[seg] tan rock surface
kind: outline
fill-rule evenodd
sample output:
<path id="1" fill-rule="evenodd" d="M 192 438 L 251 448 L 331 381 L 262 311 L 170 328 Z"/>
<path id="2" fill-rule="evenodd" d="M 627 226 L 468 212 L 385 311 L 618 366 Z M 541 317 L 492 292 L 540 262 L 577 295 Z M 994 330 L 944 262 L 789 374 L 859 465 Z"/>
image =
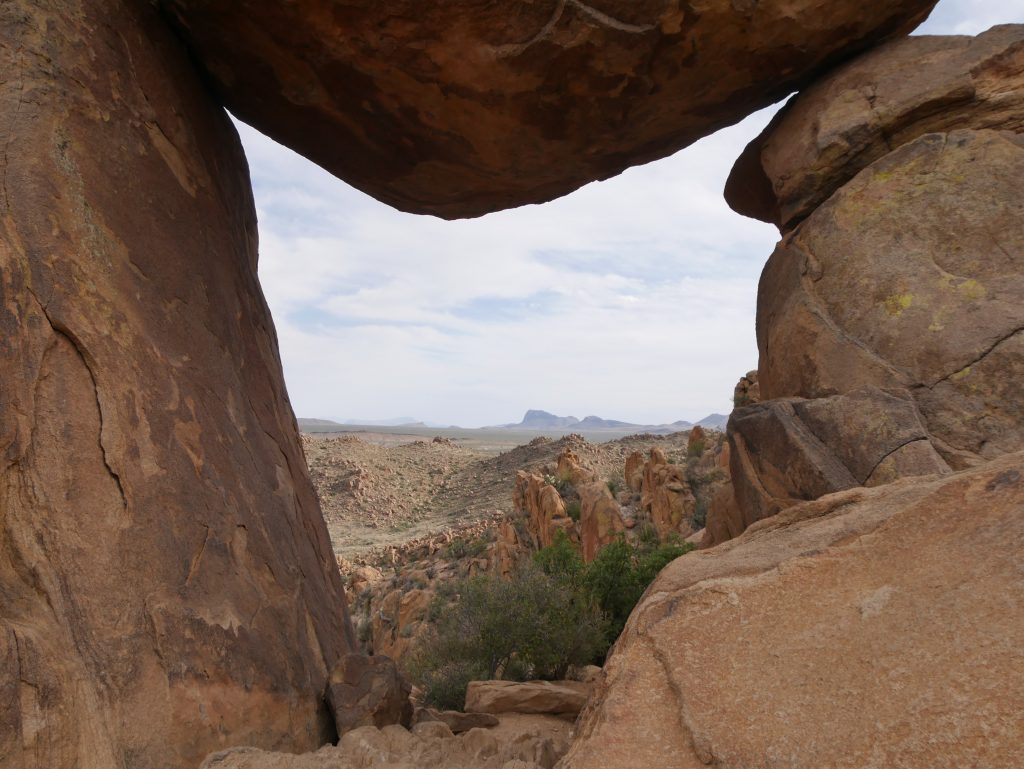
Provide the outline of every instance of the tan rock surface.
<path id="1" fill-rule="evenodd" d="M 184 49 L 149 4 L 114 0 L 7 0 L 0 7 L 0 119 L 5 150 L 0 155 L 0 724 L 0 761 L 4 766 L 91 769 L 197 766 L 207 752 L 233 742 L 297 751 L 317 747 L 335 731 L 323 697 L 329 667 L 354 646 L 343 591 L 303 456 L 282 377 L 273 325 L 256 279 L 256 222 L 245 158 L 229 117 L 213 103 Z"/>
<path id="2" fill-rule="evenodd" d="M 498 714 L 510 713 L 558 715 L 575 717 L 585 705 L 592 690 L 591 684 L 574 681 L 533 681 L 521 682 L 493 680 L 470 682 L 467 689 L 465 711 L 472 712 Z"/>
<path id="3" fill-rule="evenodd" d="M 453 735 L 446 725 L 438 721 L 418 723 L 410 732 L 398 725 L 381 728 L 363 727 L 346 734 L 337 746 L 327 745 L 315 752 L 298 755 L 268 752 L 246 747 L 235 748 L 211 754 L 203 763 L 201 769 L 368 769 L 373 766 L 382 769 L 544 769 L 551 769 L 568 748 L 571 724 L 563 719 L 547 716 L 510 714 L 501 717 L 496 727 L 472 729 L 460 735 Z"/>
<path id="4" fill-rule="evenodd" d="M 413 707 L 410 698 L 411 686 L 402 676 L 393 659 L 380 655 L 370 656 L 354 653 L 343 656 L 332 668 L 327 687 L 327 698 L 334 716 L 338 734 L 343 735 L 354 729 L 365 726 L 382 727 L 393 724 L 400 724 L 406 727 L 410 726 L 413 713 Z"/>
<path id="5" fill-rule="evenodd" d="M 579 735 L 562 765 L 565 769 L 633 769 L 640 766 L 692 769 L 710 764 L 726 769 L 760 765 L 768 758 L 791 769 L 891 767 L 926 769 L 1016 765 L 1024 738 L 1024 642 L 1024 626 L 1018 609 L 1024 599 L 1020 554 L 1024 541 L 1024 454 L 1015 454 L 944 479 L 910 479 L 874 489 L 855 489 L 792 508 L 776 518 L 758 523 L 732 542 L 676 560 L 663 571 L 635 611 L 605 667 L 605 683 L 581 718 Z"/>
<path id="6" fill-rule="evenodd" d="M 587 563 L 592 562 L 601 549 L 615 540 L 619 533 L 625 530 L 621 509 L 605 483 L 599 481 L 580 486 L 578 490 L 580 497 L 580 513 L 579 529 L 583 560 Z"/>
<path id="7" fill-rule="evenodd" d="M 553 199 L 590 181 L 615 175 L 631 165 L 661 158 L 789 93 L 825 66 L 891 35 L 908 32 L 927 15 L 935 0 L 904 0 L 875 4 L 794 0 L 783 5 L 712 0 L 686 4 L 673 0 L 559 0 L 506 3 L 460 0 L 426 6 L 412 0 L 375 3 L 364 0 L 304 0 L 285 4 L 232 0 L 162 0 L 232 113 L 358 188 L 399 209 L 454 218 Z"/>
<path id="8" fill-rule="evenodd" d="M 1024 372 L 1024 138 L 1009 132 L 959 131 L 948 134 L 930 134 L 903 146 L 863 170 L 782 241 L 766 267 L 759 288 L 758 327 L 760 390 L 765 399 L 793 396 L 813 398 L 848 392 L 865 385 L 911 389 L 936 448 L 953 467 L 962 467 L 1024 447 L 1024 389 L 1017 386 Z"/>
<path id="9" fill-rule="evenodd" d="M 692 532 L 690 521 L 697 503 L 686 479 L 686 466 L 679 464 L 670 464 L 666 455 L 661 449 L 656 448 L 651 450 L 644 466 L 641 506 L 649 513 L 651 521 L 657 530 L 660 538 L 664 539 L 671 533 L 687 535 Z"/>
<path id="10" fill-rule="evenodd" d="M 726 187 L 726 197 L 735 211 L 788 228 L 811 212 L 862 169 L 902 145 L 925 134 L 967 128 L 1024 131 L 1024 25 L 1004 25 L 975 37 L 957 36 L 918 36 L 893 41 L 857 58 L 803 90 L 746 149 L 733 170 Z"/>

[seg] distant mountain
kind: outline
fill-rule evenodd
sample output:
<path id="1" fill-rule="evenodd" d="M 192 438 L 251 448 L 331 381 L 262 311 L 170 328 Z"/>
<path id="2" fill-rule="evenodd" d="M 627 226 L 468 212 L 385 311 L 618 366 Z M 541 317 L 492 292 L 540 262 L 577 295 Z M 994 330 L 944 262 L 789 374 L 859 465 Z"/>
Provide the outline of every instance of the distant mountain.
<path id="1" fill-rule="evenodd" d="M 307 418 L 297 418 L 299 430 L 303 432 L 329 432 L 344 429 L 344 425 L 335 421 L 323 419 Z"/>
<path id="2" fill-rule="evenodd" d="M 726 427 L 729 417 L 728 415 L 714 413 L 701 420 L 697 423 L 701 427 L 724 431 Z"/>
<path id="3" fill-rule="evenodd" d="M 501 428 L 523 430 L 553 430 L 570 428 L 586 431 L 615 430 L 615 431 L 632 430 L 637 432 L 668 433 L 690 430 L 695 424 L 681 419 L 670 424 L 645 425 L 603 418 L 595 415 L 590 415 L 581 420 L 571 416 L 563 417 L 541 410 L 528 410 L 524 416 L 522 422 L 497 426 Z M 712 414 L 697 423 L 704 427 L 722 430 L 729 417 L 718 414 Z"/>
<path id="4" fill-rule="evenodd" d="M 539 410 L 528 410 L 525 414 L 523 419 L 520 423 L 503 425 L 503 427 L 512 428 L 539 429 L 546 429 L 572 427 L 579 424 L 580 420 L 573 416 L 564 417 L 560 417 L 545 411 Z"/>

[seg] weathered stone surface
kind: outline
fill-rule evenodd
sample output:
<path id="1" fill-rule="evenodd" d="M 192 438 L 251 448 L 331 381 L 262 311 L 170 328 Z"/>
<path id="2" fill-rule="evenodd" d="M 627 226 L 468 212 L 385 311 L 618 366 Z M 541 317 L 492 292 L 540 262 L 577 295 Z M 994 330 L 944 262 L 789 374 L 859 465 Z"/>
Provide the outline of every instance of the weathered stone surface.
<path id="1" fill-rule="evenodd" d="M 573 522 L 567 515 L 565 503 L 555 487 L 546 482 L 543 476 L 520 470 L 516 476 L 513 492 L 513 509 L 527 514 L 527 526 L 536 548 L 548 547 L 553 541 L 558 530 L 572 530 Z"/>
<path id="2" fill-rule="evenodd" d="M 356 728 L 366 726 L 382 727 L 393 724 L 409 727 L 412 719 L 413 707 L 410 698 L 411 686 L 402 676 L 393 659 L 380 655 L 370 656 L 352 653 L 344 656 L 332 667 L 327 690 L 327 699 L 335 719 L 338 734 L 343 735 Z"/>
<path id="3" fill-rule="evenodd" d="M 501 717 L 499 725 L 485 729 L 476 728 L 456 736 L 440 721 L 418 723 L 410 732 L 398 725 L 381 728 L 361 727 L 345 735 L 337 746 L 328 745 L 315 752 L 298 755 L 268 752 L 251 748 L 237 748 L 210 754 L 200 769 L 368 769 L 372 767 L 394 769 L 551 769 L 567 750 L 571 724 L 566 720 L 548 716 L 511 714 Z"/>
<path id="4" fill-rule="evenodd" d="M 580 486 L 578 490 L 580 497 L 580 515 L 579 528 L 583 560 L 588 563 L 594 560 L 600 550 L 615 540 L 619 533 L 625 530 L 621 509 L 608 488 L 607 484 L 598 481 Z"/>
<path id="5" fill-rule="evenodd" d="M 273 326 L 256 277 L 256 222 L 245 161 L 234 128 L 198 79 L 187 55 L 149 4 L 116 0 L 11 0 L 0 5 L 0 340 L 0 762 L 5 766 L 91 769 L 196 766 L 208 751 L 239 742 L 289 750 L 314 749 L 332 736 L 335 727 L 322 697 L 331 665 L 354 646 L 342 588 L 287 400 Z"/>
<path id="6" fill-rule="evenodd" d="M 615 175 L 631 165 L 661 158 L 789 93 L 829 65 L 882 40 L 909 31 L 926 16 L 936 0 L 896 0 L 880 3 L 793 0 L 785 4 L 707 0 L 682 4 L 679 0 L 559 0 L 505 3 L 465 0 L 427 5 L 416 1 L 312 0 L 284 3 L 229 0 L 162 0 L 232 113 L 357 187 L 398 209 L 455 218 L 556 198 L 590 181 Z"/>
<path id="7" fill-rule="evenodd" d="M 558 457 L 556 464 L 556 474 L 558 478 L 568 481 L 577 486 L 595 481 L 598 477 L 592 470 L 583 466 L 577 454 L 570 448 L 565 448 Z"/>
<path id="8" fill-rule="evenodd" d="M 729 492 L 720 491 L 711 502 L 702 547 L 709 547 L 738 535 L 748 526 L 799 502 L 862 485 L 880 485 L 902 477 L 950 473 L 950 469 L 931 444 L 915 402 L 907 391 L 888 391 L 867 387 L 844 395 L 808 400 L 794 398 L 771 400 L 733 410 L 727 430 L 732 447 Z"/>
<path id="9" fill-rule="evenodd" d="M 687 534 L 691 532 L 690 520 L 695 509 L 696 501 L 688 485 L 685 466 L 676 464 L 670 464 L 664 452 L 658 448 L 652 448 L 643 468 L 643 477 L 641 507 L 646 510 L 661 539 L 665 539 L 670 533 Z"/>
<path id="10" fill-rule="evenodd" d="M 567 769 L 742 767 L 763 765 L 767 757 L 789 768 L 901 766 L 910 769 L 955 769 L 966 766 L 1013 766 L 1024 743 L 1024 679 L 1018 673 L 1024 666 L 1020 606 L 1024 599 L 1020 553 L 1024 543 L 1024 454 L 1014 454 L 964 473 L 939 479 L 910 479 L 874 489 L 854 489 L 791 508 L 775 519 L 760 522 L 732 542 L 676 560 L 662 571 L 632 616 L 605 666 L 605 681 L 582 716 L 577 739 L 561 766 Z"/>
<path id="11" fill-rule="evenodd" d="M 625 459 L 624 474 L 624 478 L 629 489 L 635 492 L 639 492 L 643 484 L 643 467 L 646 460 L 644 453 L 640 451 L 634 451 Z"/>
<path id="12" fill-rule="evenodd" d="M 592 690 L 592 684 L 573 681 L 536 681 L 520 682 L 492 680 L 470 682 L 467 689 L 465 711 L 496 714 L 509 713 L 544 714 L 575 717 L 583 708 Z"/>
<path id="13" fill-rule="evenodd" d="M 421 720 L 435 720 L 447 725 L 453 734 L 459 734 L 477 728 L 488 728 L 499 725 L 499 720 L 497 716 L 485 713 L 467 713 L 459 711 L 440 711 L 429 708 L 420 716 Z M 423 712 L 419 710 L 418 715 Z"/>
<path id="14" fill-rule="evenodd" d="M 760 394 L 759 379 L 757 370 L 752 370 L 739 379 L 734 389 L 733 402 L 734 406 L 745 406 L 760 402 Z"/>
<path id="15" fill-rule="evenodd" d="M 744 151 L 726 184 L 726 198 L 737 212 L 788 228 L 809 214 L 862 169 L 902 145 L 925 134 L 967 128 L 1024 131 L 1024 25 L 1004 25 L 975 37 L 912 37 L 894 41 L 857 58 L 803 90 Z"/>
<path id="16" fill-rule="evenodd" d="M 782 241 L 761 275 L 758 306 L 759 381 L 762 398 L 830 396 L 868 385 L 911 390 L 937 450 L 957 469 L 1024 447 L 1024 350 L 1024 137 L 1009 132 L 958 131 L 947 134 L 929 134 L 905 145 L 864 169 Z"/>
<path id="17" fill-rule="evenodd" d="M 696 425 L 691 430 L 688 437 L 687 446 L 687 452 L 688 456 L 695 457 L 702 456 L 705 450 L 707 442 L 707 436 L 706 432 L 700 425 Z"/>

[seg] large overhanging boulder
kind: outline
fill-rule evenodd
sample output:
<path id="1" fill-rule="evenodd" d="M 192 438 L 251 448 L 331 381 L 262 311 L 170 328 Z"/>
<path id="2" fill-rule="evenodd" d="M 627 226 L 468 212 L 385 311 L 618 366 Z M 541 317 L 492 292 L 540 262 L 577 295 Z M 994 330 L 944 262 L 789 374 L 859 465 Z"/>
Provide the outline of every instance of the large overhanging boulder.
<path id="1" fill-rule="evenodd" d="M 177 24 L 223 100 L 237 116 L 356 187 L 401 210 L 458 218 L 559 197 L 593 180 L 607 178 L 632 165 L 664 157 L 786 95 L 829 66 L 888 37 L 907 33 L 925 18 L 936 0 L 841 1 L 673 0 L 452 0 L 438 4 L 411 0 L 298 0 L 286 3 L 249 0 L 160 0 L 160 4 Z"/>

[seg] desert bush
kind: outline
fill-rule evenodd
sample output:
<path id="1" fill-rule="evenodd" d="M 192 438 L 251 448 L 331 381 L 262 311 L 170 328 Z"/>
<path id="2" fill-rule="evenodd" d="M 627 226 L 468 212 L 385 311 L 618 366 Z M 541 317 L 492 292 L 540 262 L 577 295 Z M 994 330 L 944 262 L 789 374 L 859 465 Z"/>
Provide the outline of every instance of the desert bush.
<path id="1" fill-rule="evenodd" d="M 607 486 L 609 490 L 613 495 L 617 495 L 624 486 L 624 479 L 616 476 L 607 480 Z"/>
<path id="2" fill-rule="evenodd" d="M 566 506 L 566 512 L 570 519 L 577 523 L 580 520 L 581 514 L 581 502 L 578 498 L 569 502 Z"/>
<path id="3" fill-rule="evenodd" d="M 706 442 L 703 440 L 698 440 L 687 447 L 687 456 L 693 458 L 698 458 L 702 456 L 706 449 Z"/>
<path id="4" fill-rule="evenodd" d="M 604 617 L 586 592 L 530 563 L 524 566 L 510 578 L 478 577 L 460 582 L 455 599 L 441 612 L 430 612 L 437 617 L 434 629 L 418 646 L 407 665 L 407 673 L 423 688 L 425 702 L 440 707 L 462 707 L 467 682 L 476 678 L 491 679 L 499 673 L 545 679 L 563 678 L 570 666 L 588 663 L 601 654 L 606 643 L 606 623 Z"/>
<path id="5" fill-rule="evenodd" d="M 534 563 L 547 575 L 575 587 L 579 584 L 585 568 L 580 552 L 570 540 L 565 531 L 559 530 L 556 534 L 553 544 L 534 553 Z"/>

